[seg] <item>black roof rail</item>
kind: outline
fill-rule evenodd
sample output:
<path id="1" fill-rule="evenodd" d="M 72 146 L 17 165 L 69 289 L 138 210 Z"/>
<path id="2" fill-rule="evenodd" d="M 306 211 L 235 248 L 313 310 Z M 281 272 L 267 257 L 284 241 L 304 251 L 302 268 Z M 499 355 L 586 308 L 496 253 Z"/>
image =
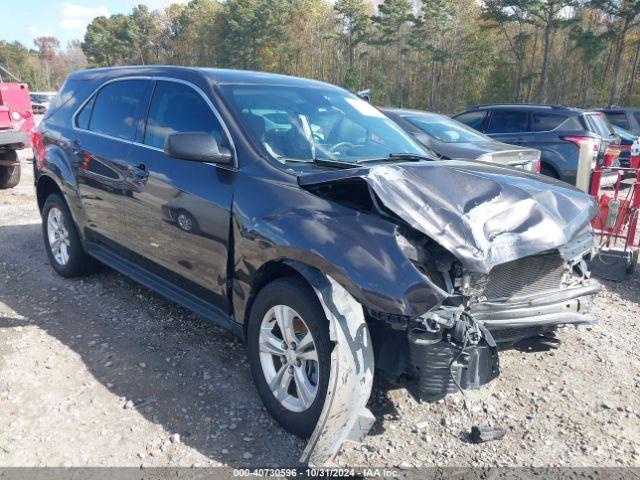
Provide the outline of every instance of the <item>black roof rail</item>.
<path id="1" fill-rule="evenodd" d="M 524 103 L 490 103 L 488 104 L 480 104 L 469 107 L 466 109 L 468 110 L 476 108 L 493 107 L 545 107 L 555 109 L 568 109 L 573 108 L 564 105 L 556 104 L 546 104 Z"/>

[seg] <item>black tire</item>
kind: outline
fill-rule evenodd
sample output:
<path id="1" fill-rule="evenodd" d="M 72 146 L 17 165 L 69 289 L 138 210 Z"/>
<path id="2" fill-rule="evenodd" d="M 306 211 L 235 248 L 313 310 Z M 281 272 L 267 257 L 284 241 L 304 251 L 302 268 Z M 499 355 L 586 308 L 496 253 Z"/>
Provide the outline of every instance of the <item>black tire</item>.
<path id="1" fill-rule="evenodd" d="M 55 271 L 62 277 L 68 278 L 86 275 L 94 272 L 97 268 L 99 264 L 96 260 L 85 253 L 75 224 L 68 207 L 66 203 L 60 194 L 55 193 L 49 195 L 45 201 L 42 212 L 42 226 L 45 249 L 50 262 Z M 61 212 L 65 226 L 68 232 L 69 246 L 68 248 L 69 258 L 67 262 L 63 264 L 56 260 L 50 244 L 47 225 L 49 213 L 53 208 L 57 208 Z"/>
<path id="2" fill-rule="evenodd" d="M 545 175 L 555 179 L 559 179 L 559 175 L 558 174 L 553 168 L 543 164 L 541 167 L 540 174 Z"/>
<path id="3" fill-rule="evenodd" d="M 296 277 L 286 277 L 271 282 L 259 292 L 252 307 L 247 329 L 247 347 L 250 366 L 257 391 L 268 411 L 281 426 L 289 432 L 303 438 L 309 437 L 315 428 L 324 404 L 326 397 L 330 372 L 331 350 L 331 343 L 329 335 L 329 323 L 313 289 L 304 281 Z M 319 374 L 316 398 L 308 409 L 301 412 L 295 412 L 287 409 L 277 400 L 268 385 L 263 372 L 259 355 L 259 333 L 262 319 L 274 305 L 287 305 L 300 314 L 312 335 L 318 356 L 318 366 Z"/>
<path id="4" fill-rule="evenodd" d="M 0 165 L 0 189 L 7 189 L 12 188 L 18 185 L 21 177 L 21 167 L 19 163 L 15 165 Z M 10 150 L 0 154 L 0 159 L 14 162 L 18 162 L 18 156 L 16 150 Z"/>

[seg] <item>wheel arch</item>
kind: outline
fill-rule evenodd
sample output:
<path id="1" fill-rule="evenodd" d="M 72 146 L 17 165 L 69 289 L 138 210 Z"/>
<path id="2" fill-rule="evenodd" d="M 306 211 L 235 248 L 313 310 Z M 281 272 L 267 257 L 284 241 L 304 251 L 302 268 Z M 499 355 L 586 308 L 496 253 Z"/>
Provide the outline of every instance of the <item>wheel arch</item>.
<path id="1" fill-rule="evenodd" d="M 262 265 L 254 275 L 255 280 L 253 281 L 250 292 L 245 305 L 242 323 L 244 338 L 246 338 L 247 328 L 252 307 L 259 292 L 267 285 L 275 280 L 286 277 L 296 277 L 300 279 L 312 288 L 312 286 L 308 279 L 301 272 L 299 266 L 299 262 L 294 262 L 287 260 L 271 260 Z M 309 269 L 314 267 L 306 266 Z"/>
<path id="2" fill-rule="evenodd" d="M 42 175 L 38 180 L 36 186 L 36 195 L 38 207 L 41 213 L 43 208 L 47 197 L 53 193 L 57 193 L 63 196 L 62 191 L 59 185 L 51 176 L 47 175 Z"/>

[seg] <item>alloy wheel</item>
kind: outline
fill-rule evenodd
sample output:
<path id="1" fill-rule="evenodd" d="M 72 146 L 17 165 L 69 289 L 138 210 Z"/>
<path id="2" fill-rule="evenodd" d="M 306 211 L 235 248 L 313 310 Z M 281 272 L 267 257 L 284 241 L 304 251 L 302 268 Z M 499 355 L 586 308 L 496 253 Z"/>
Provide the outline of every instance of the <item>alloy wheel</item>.
<path id="1" fill-rule="evenodd" d="M 318 355 L 312 333 L 303 319 L 294 309 L 285 305 L 276 305 L 268 310 L 261 322 L 259 337 L 259 353 L 262 370 L 266 381 L 272 393 L 284 408 L 293 412 L 302 412 L 310 408 L 316 398 L 318 389 L 319 373 Z"/>
<path id="2" fill-rule="evenodd" d="M 64 217 L 60 209 L 56 207 L 52 207 L 49 211 L 47 217 L 47 231 L 49 243 L 49 247 L 53 256 L 57 263 L 63 266 L 69 262 L 70 256 L 70 244 L 69 233 L 65 223 Z"/>

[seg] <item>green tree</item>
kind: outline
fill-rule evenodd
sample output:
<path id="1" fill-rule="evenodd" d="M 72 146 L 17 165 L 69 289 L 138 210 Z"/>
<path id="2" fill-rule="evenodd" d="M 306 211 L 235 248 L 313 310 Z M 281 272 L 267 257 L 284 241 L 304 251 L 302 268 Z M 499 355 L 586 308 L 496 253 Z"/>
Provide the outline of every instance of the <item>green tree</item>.
<path id="1" fill-rule="evenodd" d="M 613 77 L 611 83 L 609 98 L 609 104 L 614 104 L 617 98 L 621 64 L 627 36 L 630 30 L 638 25 L 638 17 L 640 14 L 640 0 L 593 0 L 592 5 L 602 11 L 614 20 L 614 30 L 617 36 L 613 66 Z"/>
<path id="2" fill-rule="evenodd" d="M 341 34 L 346 44 L 348 64 L 348 70 L 353 69 L 355 61 L 357 47 L 361 44 L 365 42 L 371 30 L 371 22 L 369 10 L 369 5 L 363 0 L 337 0 L 334 6 L 334 8 L 341 26 Z"/>
<path id="3" fill-rule="evenodd" d="M 407 50 L 406 31 L 416 24 L 416 17 L 414 14 L 414 7 L 411 0 L 385 0 L 378 7 L 379 14 L 373 19 L 378 28 L 377 37 L 377 43 L 383 45 L 394 45 L 395 55 L 395 73 L 394 100 L 402 107 L 404 99 L 404 58 Z"/>
<path id="4" fill-rule="evenodd" d="M 515 22 L 522 24 L 528 24 L 543 31 L 543 52 L 542 63 L 536 96 L 539 102 L 547 102 L 547 86 L 549 61 L 554 33 L 559 29 L 569 26 L 577 19 L 571 14 L 579 4 L 578 0 L 487 0 L 484 5 L 484 17 L 493 19 L 500 24 Z M 517 51 L 516 46 L 512 46 L 513 50 Z"/>

